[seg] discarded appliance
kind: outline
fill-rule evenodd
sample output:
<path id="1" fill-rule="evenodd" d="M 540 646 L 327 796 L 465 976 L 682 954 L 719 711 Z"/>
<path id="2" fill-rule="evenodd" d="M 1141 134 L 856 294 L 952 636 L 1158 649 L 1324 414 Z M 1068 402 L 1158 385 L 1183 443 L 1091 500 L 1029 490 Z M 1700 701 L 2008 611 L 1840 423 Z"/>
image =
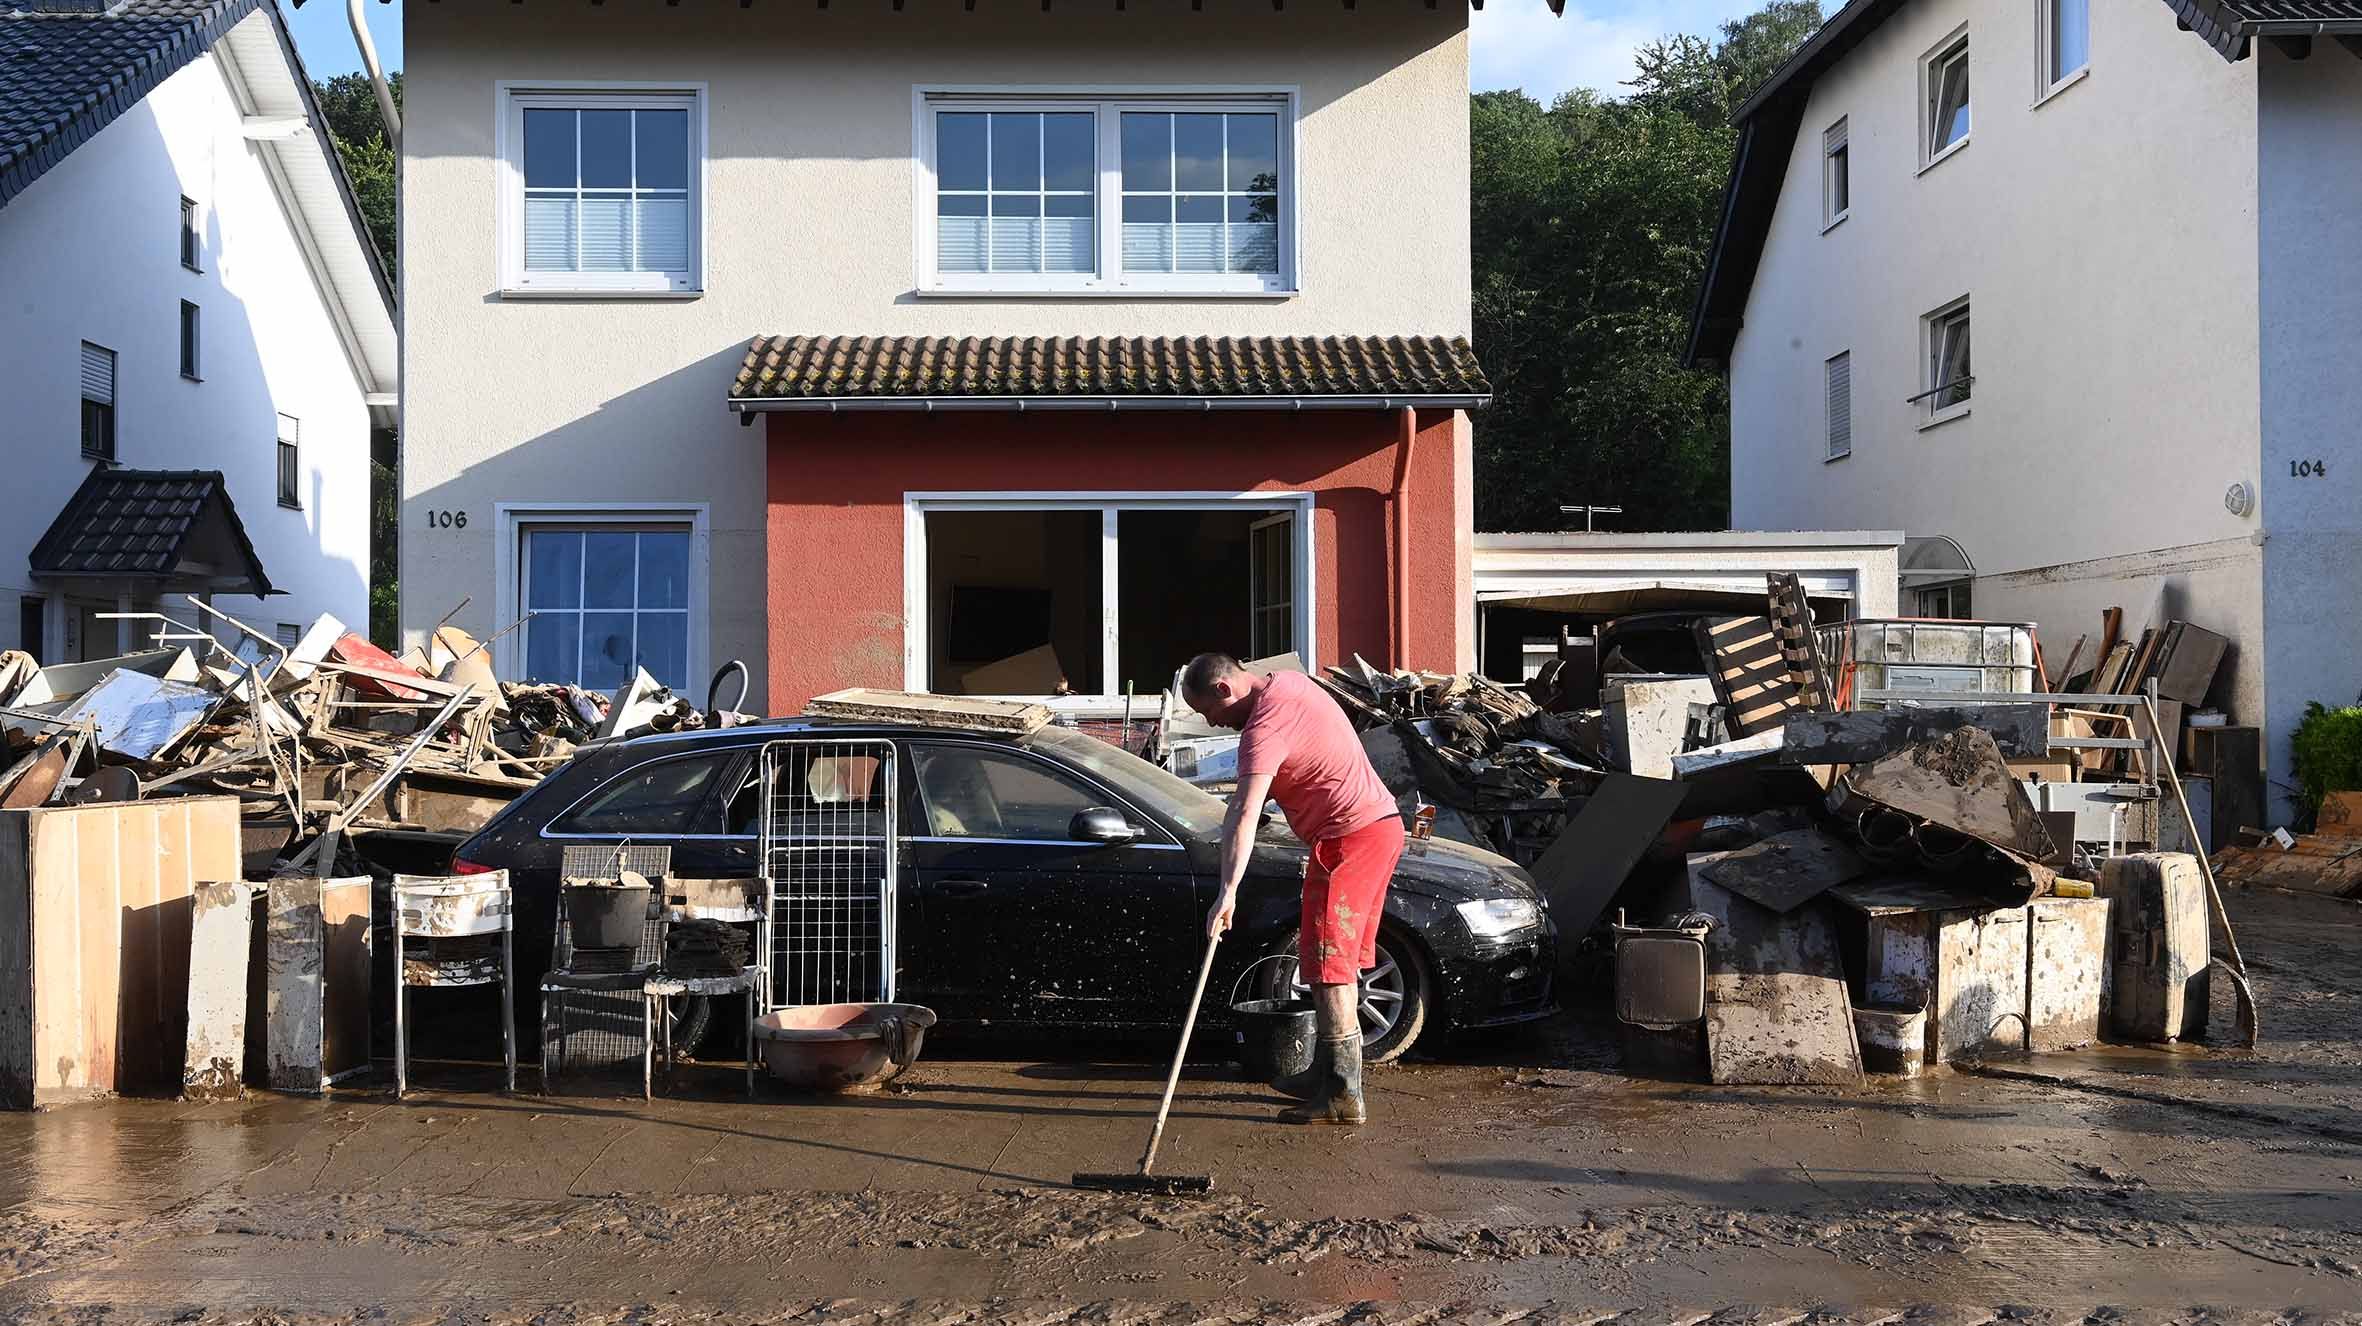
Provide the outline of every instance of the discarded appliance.
<path id="1" fill-rule="evenodd" d="M 799 1089 L 848 1093 L 870 1093 L 897 1077 L 915 1061 L 923 1045 L 925 1031 L 937 1021 L 933 1010 L 920 1005 L 891 1003 L 844 1004 L 796 1006 L 767 1013 L 756 1024 L 754 1035 L 769 1073 L 782 1084 Z"/>
<path id="2" fill-rule="evenodd" d="M 336 1083 L 368 1071 L 371 1057 L 372 881 L 368 876 L 333 878 L 290 876 L 271 880 L 267 900 L 266 945 L 268 1017 L 266 1081 L 275 1090 L 316 1095 Z"/>
<path id="3" fill-rule="evenodd" d="M 1713 924 L 1711 918 L 1700 914 L 1686 915 L 1663 927 L 1629 926 L 1620 911 L 1613 926 L 1614 941 L 1616 1016 L 1625 1024 L 1656 1030 L 1696 1024 L 1706 1016 L 1706 937 Z"/>
<path id="4" fill-rule="evenodd" d="M 2115 909 L 2111 951 L 2109 1028 L 2118 1038 L 2141 1042 L 2166 1042 L 2203 1036 L 2209 1008 L 2210 935 L 2205 883 L 2194 855 L 2143 852 L 2107 860 L 2098 884 L 2100 895 L 2112 901 Z"/>
<path id="5" fill-rule="evenodd" d="M 184 798 L 166 802 L 0 811 L 0 1105 L 18 1109 L 110 1092 L 178 1090 L 184 1081 L 190 992 L 191 899 L 199 884 L 238 878 L 237 802 L 226 798 Z"/>

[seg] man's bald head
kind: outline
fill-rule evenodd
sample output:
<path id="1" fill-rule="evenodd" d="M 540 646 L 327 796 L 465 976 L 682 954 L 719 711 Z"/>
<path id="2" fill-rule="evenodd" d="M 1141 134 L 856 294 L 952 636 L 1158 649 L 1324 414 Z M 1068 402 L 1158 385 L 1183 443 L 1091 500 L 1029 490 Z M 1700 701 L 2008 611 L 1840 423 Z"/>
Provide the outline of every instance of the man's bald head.
<path id="1" fill-rule="evenodd" d="M 1217 725 L 1235 728 L 1243 725 L 1258 679 L 1234 657 L 1225 653 L 1210 652 L 1200 654 L 1190 660 L 1182 672 L 1182 698 L 1193 709 Z"/>

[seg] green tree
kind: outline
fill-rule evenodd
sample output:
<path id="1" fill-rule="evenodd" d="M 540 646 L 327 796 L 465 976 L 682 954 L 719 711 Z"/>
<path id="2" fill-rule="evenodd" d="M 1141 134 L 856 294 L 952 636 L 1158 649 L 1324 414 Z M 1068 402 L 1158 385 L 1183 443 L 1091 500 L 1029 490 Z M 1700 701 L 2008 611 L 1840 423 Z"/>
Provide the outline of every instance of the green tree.
<path id="1" fill-rule="evenodd" d="M 314 90 L 338 154 L 354 190 L 361 215 L 389 277 L 395 272 L 398 161 L 389 144 L 374 92 L 365 74 L 348 72 L 314 84 Z M 402 77 L 398 71 L 387 77 L 398 110 L 401 105 Z"/>
<path id="2" fill-rule="evenodd" d="M 1724 25 L 1717 41 L 1675 35 L 1642 48 L 1629 96 L 1569 93 L 1547 109 L 1517 90 L 1477 94 L 1472 101 L 1473 322 L 1477 352 L 1495 386 L 1495 401 L 1475 428 L 1478 526 L 1501 530 L 1564 528 L 1559 503 L 1621 504 L 1621 528 L 1721 528 L 1728 512 L 1728 398 L 1720 376 L 1678 366 L 1735 144 L 1730 114 L 1815 29 L 1820 17 L 1814 0 L 1775 0 L 1764 9 Z"/>

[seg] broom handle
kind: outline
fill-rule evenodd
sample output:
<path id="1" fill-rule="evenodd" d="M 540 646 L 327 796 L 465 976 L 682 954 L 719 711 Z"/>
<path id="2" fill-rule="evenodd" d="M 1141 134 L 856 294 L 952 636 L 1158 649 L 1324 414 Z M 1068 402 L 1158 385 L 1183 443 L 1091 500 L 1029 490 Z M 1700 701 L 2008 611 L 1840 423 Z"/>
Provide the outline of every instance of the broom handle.
<path id="1" fill-rule="evenodd" d="M 1139 1174 L 1144 1177 L 1149 1175 L 1166 1123 L 1196 1019 L 1220 941 L 1220 933 L 1215 933 L 1210 938 L 1188 1009 L 1178 1047 L 1171 1068 L 1152 1132 L 1140 1163 Z"/>

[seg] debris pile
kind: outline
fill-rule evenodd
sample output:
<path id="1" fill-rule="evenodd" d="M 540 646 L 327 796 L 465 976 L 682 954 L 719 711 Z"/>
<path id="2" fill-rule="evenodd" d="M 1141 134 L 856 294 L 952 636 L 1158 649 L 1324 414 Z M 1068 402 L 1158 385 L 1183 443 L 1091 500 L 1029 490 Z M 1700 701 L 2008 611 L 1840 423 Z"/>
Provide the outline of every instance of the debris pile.
<path id="1" fill-rule="evenodd" d="M 703 713 L 641 673 L 613 699 L 572 685 L 500 682 L 493 674 L 488 644 L 447 623 L 431 632 L 426 646 L 398 659 L 325 614 L 292 645 L 262 634 L 191 596 L 197 617 L 225 627 L 224 636 L 160 613 L 127 614 L 154 647 L 120 657 L 43 667 L 21 652 L 0 655 L 0 809 L 223 793 L 241 799 L 246 874 L 259 878 L 283 871 L 393 870 L 444 853 L 592 738 L 736 721 L 737 715 Z M 362 849 L 371 840 L 394 855 Z"/>

